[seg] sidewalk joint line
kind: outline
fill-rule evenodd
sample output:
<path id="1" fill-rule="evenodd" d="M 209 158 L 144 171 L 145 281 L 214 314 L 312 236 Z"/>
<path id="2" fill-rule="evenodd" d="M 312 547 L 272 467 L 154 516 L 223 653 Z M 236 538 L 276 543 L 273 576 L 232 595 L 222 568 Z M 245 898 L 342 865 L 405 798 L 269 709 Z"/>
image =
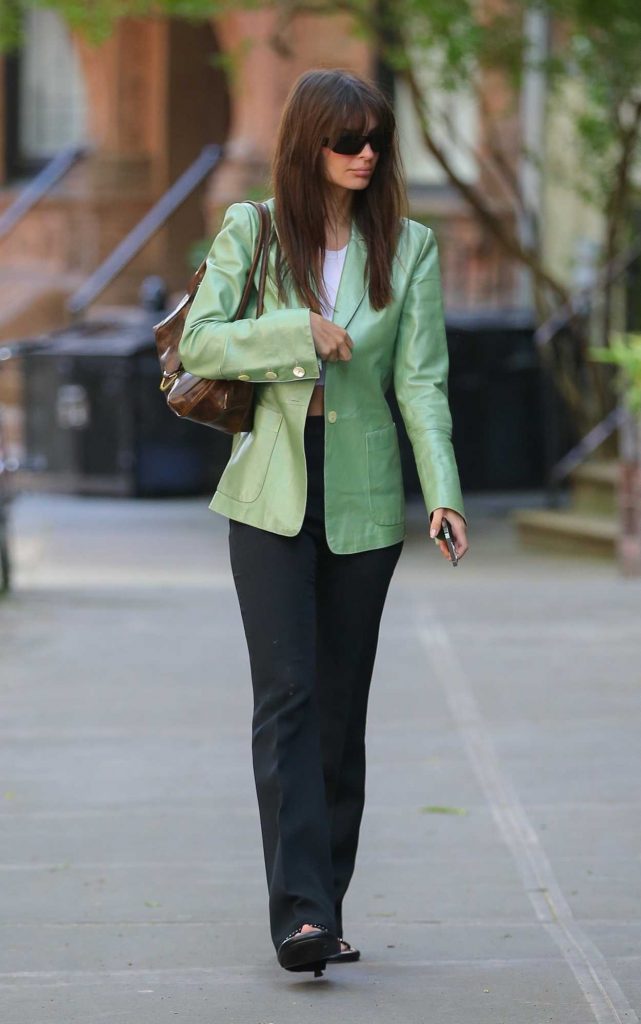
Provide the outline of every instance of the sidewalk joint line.
<path id="1" fill-rule="evenodd" d="M 431 661 L 471 764 L 485 796 L 498 829 L 514 859 L 528 897 L 539 921 L 560 950 L 575 978 L 598 1024 L 639 1024 L 639 1018 L 629 1003 L 600 951 L 579 925 L 557 881 L 549 860 L 510 779 L 501 763 L 473 692 L 446 629 L 438 620 L 432 608 L 420 608 L 421 625 L 417 631 L 420 642 Z"/>

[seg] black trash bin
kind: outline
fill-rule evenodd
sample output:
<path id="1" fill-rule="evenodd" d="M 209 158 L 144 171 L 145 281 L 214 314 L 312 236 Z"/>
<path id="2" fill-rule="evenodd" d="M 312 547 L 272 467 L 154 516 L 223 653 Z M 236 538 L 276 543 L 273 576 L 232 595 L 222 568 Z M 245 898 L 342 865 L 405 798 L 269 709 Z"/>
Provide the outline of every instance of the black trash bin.
<path id="1" fill-rule="evenodd" d="M 191 495 L 212 492 L 229 456 L 230 439 L 221 433 L 178 418 L 169 410 L 159 389 L 160 371 L 149 317 L 137 322 L 88 321 L 47 335 L 21 346 L 24 362 L 24 388 L 26 467 L 37 475 L 40 486 L 69 493 L 148 497 Z"/>
<path id="2" fill-rule="evenodd" d="M 534 341 L 535 324 L 531 314 L 514 311 L 489 311 L 481 313 L 448 317 L 447 330 L 450 355 L 450 397 L 454 427 L 453 437 L 464 487 L 470 490 L 505 490 L 535 488 L 543 485 L 545 474 L 545 448 L 543 410 L 543 384 L 540 360 Z"/>

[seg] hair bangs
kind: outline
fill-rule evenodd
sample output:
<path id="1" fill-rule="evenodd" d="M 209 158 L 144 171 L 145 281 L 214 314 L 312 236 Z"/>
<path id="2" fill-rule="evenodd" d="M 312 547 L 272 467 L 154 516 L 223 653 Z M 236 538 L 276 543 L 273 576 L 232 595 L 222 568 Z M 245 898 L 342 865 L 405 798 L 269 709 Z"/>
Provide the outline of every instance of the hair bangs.
<path id="1" fill-rule="evenodd" d="M 363 89 L 361 83 L 346 76 L 341 82 L 334 102 L 328 106 L 326 119 L 322 129 L 322 135 L 334 140 L 343 132 L 348 131 L 363 135 L 367 133 L 368 126 L 372 125 L 384 131 L 390 131 L 393 127 L 390 122 L 386 104 L 377 102 L 378 97 L 372 96 L 368 90 Z"/>

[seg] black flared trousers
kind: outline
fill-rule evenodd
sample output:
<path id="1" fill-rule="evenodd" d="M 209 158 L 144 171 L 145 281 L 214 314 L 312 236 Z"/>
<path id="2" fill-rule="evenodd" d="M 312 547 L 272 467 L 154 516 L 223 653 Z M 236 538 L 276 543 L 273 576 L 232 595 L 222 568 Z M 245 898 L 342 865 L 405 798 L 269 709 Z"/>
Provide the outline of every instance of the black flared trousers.
<path id="1" fill-rule="evenodd" d="M 327 545 L 324 526 L 324 417 L 308 417 L 305 432 L 308 485 L 306 515 L 299 535 L 286 537 L 230 520 L 230 556 L 249 653 L 254 697 L 252 748 L 269 896 L 271 932 L 275 946 L 302 923 L 320 924 L 342 936 L 342 903 L 353 872 L 365 794 L 365 732 L 367 703 L 378 638 L 379 625 L 389 585 L 403 544 L 349 555 L 334 555 Z"/>

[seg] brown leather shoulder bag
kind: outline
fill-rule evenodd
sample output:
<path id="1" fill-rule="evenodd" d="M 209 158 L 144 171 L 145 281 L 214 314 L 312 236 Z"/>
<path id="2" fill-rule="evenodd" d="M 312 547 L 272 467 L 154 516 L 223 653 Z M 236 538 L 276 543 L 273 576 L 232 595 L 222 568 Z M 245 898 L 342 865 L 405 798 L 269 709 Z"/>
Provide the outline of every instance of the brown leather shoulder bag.
<path id="1" fill-rule="evenodd" d="M 162 374 L 160 389 L 165 393 L 168 406 L 176 415 L 230 434 L 251 430 L 253 420 L 254 386 L 252 382 L 236 380 L 211 380 L 195 376 L 186 371 L 180 362 L 179 345 L 188 313 L 206 269 L 205 259 L 191 280 L 188 292 L 172 312 L 153 327 Z M 256 248 L 240 302 L 233 319 L 241 319 L 246 312 L 257 268 L 260 262 L 256 318 L 262 316 L 271 231 L 271 215 L 265 203 L 251 203 L 260 214 L 260 225 Z"/>

